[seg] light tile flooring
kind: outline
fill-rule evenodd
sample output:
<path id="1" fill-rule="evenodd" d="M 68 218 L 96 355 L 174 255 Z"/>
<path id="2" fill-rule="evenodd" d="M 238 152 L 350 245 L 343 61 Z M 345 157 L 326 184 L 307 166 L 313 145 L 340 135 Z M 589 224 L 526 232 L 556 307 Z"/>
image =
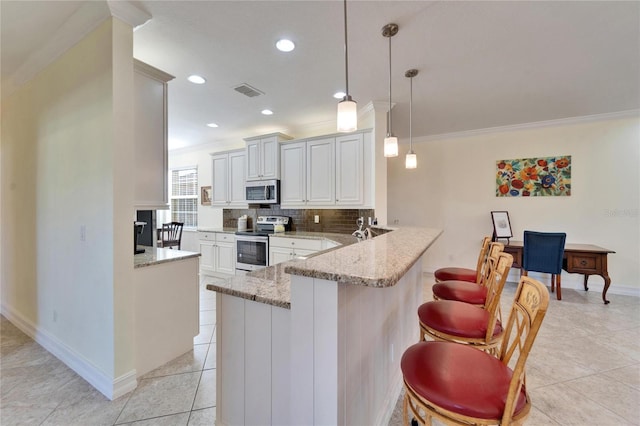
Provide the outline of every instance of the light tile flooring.
<path id="1" fill-rule="evenodd" d="M 201 332 L 194 340 L 194 350 L 146 375 L 135 390 L 114 401 L 108 400 L 72 371 L 1 316 L 0 403 L 0 425 L 50 425 L 79 426 L 106 425 L 213 425 L 215 417 L 215 293 L 205 290 L 204 282 L 201 286 Z M 528 386 L 534 406 L 527 425 L 640 425 L 640 298 L 610 295 L 611 304 L 605 307 L 598 292 L 563 289 L 563 301 L 556 301 L 553 294 L 550 307 L 528 362 Z M 516 284 L 507 284 L 502 300 L 503 312 L 507 313 L 516 288 Z M 400 399 L 389 425 L 402 425 Z M 425 300 L 431 300 L 431 276 L 425 275 Z"/>

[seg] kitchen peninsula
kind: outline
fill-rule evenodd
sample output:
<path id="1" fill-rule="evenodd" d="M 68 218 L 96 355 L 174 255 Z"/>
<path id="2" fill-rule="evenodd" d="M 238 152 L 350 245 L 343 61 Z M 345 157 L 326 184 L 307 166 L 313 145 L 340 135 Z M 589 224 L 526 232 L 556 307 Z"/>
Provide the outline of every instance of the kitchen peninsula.
<path id="1" fill-rule="evenodd" d="M 441 234 L 441 230 L 426 228 L 402 228 L 371 239 L 335 248 L 301 259 L 281 263 L 241 277 L 235 277 L 222 284 L 209 284 L 206 288 L 217 292 L 217 424 L 387 424 L 402 386 L 399 364 L 402 351 L 417 340 L 418 330 L 415 311 L 422 300 L 422 255 Z"/>
<path id="2" fill-rule="evenodd" d="M 134 255 L 134 280 L 135 290 L 134 294 L 135 342 L 136 373 L 138 377 L 193 349 L 193 339 L 199 332 L 199 290 L 198 273 L 200 253 L 164 248 L 147 247 L 144 253 Z"/>

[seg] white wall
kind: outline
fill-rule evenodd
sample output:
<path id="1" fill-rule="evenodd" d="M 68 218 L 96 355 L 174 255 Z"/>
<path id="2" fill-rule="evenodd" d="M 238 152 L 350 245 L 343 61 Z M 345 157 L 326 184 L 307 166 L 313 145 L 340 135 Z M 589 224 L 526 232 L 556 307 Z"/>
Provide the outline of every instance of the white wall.
<path id="1" fill-rule="evenodd" d="M 2 311 L 51 345 L 53 353 L 70 357 L 111 385 L 118 376 L 126 374 L 134 368 L 131 328 L 131 287 L 133 268 L 130 252 L 124 253 L 132 244 L 131 219 L 133 208 L 133 193 L 125 174 L 133 169 L 131 108 L 133 76 L 132 61 L 132 29 L 120 21 L 109 19 L 43 70 L 33 79 L 2 102 Z"/>
<path id="2" fill-rule="evenodd" d="M 492 233 L 490 210 L 508 210 L 515 239 L 522 240 L 524 230 L 567 232 L 567 242 L 593 244 L 617 251 L 608 257 L 608 267 L 612 282 L 609 292 L 640 294 L 640 121 L 637 115 L 621 114 L 621 118 L 565 121 L 521 128 L 504 129 L 463 137 L 427 140 L 413 145 L 418 157 L 418 170 L 404 169 L 404 156 L 407 150 L 406 142 L 400 146 L 401 156 L 388 160 L 389 225 L 397 219 L 399 226 L 428 226 L 445 230 L 425 259 L 425 270 L 431 271 L 446 265 L 475 266 L 481 238 Z M 526 197 L 500 198 L 495 196 L 495 182 L 496 160 L 550 156 L 572 155 L 572 195 L 568 197 Z M 580 287 L 582 276 L 574 274 L 564 274 L 562 285 Z M 603 278 L 591 277 L 589 282 L 594 291 L 603 287 Z"/>

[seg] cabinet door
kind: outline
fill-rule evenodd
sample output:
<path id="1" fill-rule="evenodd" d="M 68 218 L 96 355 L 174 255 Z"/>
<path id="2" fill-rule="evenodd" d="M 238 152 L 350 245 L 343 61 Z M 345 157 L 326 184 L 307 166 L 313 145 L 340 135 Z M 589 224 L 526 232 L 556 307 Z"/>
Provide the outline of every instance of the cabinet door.
<path id="1" fill-rule="evenodd" d="M 291 206 L 304 206 L 306 199 L 306 165 L 305 161 L 306 155 L 306 142 L 299 142 L 280 146 L 281 152 L 281 170 L 282 174 L 281 185 L 281 204 Z"/>
<path id="2" fill-rule="evenodd" d="M 227 206 L 229 199 L 229 185 L 228 178 L 229 174 L 228 163 L 228 154 L 217 155 L 212 156 L 212 192 L 211 196 L 212 200 L 212 205 Z"/>
<path id="3" fill-rule="evenodd" d="M 307 203 L 313 205 L 331 205 L 335 204 L 335 157 L 334 148 L 335 138 L 328 138 L 326 139 L 316 140 L 307 142 L 306 162 L 307 168 L 306 172 L 307 184 Z"/>
<path id="4" fill-rule="evenodd" d="M 216 271 L 222 273 L 231 274 L 231 275 L 235 274 L 235 243 L 231 242 L 217 242 L 217 266 Z"/>
<path id="5" fill-rule="evenodd" d="M 277 136 L 272 137 L 266 138 L 260 140 L 261 148 L 261 163 L 262 165 L 260 179 L 280 179 L 279 154 L 279 146 Z"/>
<path id="6" fill-rule="evenodd" d="M 335 139 L 336 163 L 336 204 L 341 205 L 360 205 L 364 203 L 363 158 L 364 154 L 363 145 L 363 136 L 360 132 L 359 134 L 340 136 Z"/>
<path id="7" fill-rule="evenodd" d="M 260 168 L 261 157 L 260 140 L 256 140 L 252 141 L 248 141 L 246 147 L 246 180 L 257 180 L 261 179 L 261 166 Z"/>
<path id="8" fill-rule="evenodd" d="M 293 250 L 290 248 L 274 247 L 270 247 L 269 254 L 269 266 L 273 265 L 290 260 L 292 259 L 293 255 L 292 256 Z"/>
<path id="9" fill-rule="evenodd" d="M 231 205 L 246 205 L 245 192 L 245 178 L 246 156 L 244 151 L 236 152 L 229 153 L 229 200 Z"/>
<path id="10" fill-rule="evenodd" d="M 215 243 L 212 241 L 203 241 L 201 240 L 199 245 L 201 254 L 200 259 L 200 270 L 204 272 L 215 272 L 216 267 L 215 262 L 216 258 L 215 253 Z"/>
<path id="11" fill-rule="evenodd" d="M 141 73 L 137 68 L 134 77 L 134 127 L 135 189 L 135 206 L 142 209 L 157 209 L 167 208 L 168 201 L 167 190 L 167 154 L 166 121 L 166 84 L 152 77 Z"/>

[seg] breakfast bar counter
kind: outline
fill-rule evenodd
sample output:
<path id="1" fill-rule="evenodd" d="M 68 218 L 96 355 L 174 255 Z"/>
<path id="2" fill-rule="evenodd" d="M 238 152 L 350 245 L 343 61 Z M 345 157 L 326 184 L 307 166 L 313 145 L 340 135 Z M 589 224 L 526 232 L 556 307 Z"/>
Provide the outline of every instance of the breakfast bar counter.
<path id="1" fill-rule="evenodd" d="M 223 284 L 207 285 L 208 289 L 216 291 L 217 341 L 217 424 L 387 424 L 401 390 L 402 382 L 399 365 L 400 355 L 418 336 L 416 309 L 422 301 L 422 255 L 441 234 L 441 230 L 426 228 L 401 228 L 375 238 L 331 249 L 305 259 L 293 260 L 231 279 Z"/>

